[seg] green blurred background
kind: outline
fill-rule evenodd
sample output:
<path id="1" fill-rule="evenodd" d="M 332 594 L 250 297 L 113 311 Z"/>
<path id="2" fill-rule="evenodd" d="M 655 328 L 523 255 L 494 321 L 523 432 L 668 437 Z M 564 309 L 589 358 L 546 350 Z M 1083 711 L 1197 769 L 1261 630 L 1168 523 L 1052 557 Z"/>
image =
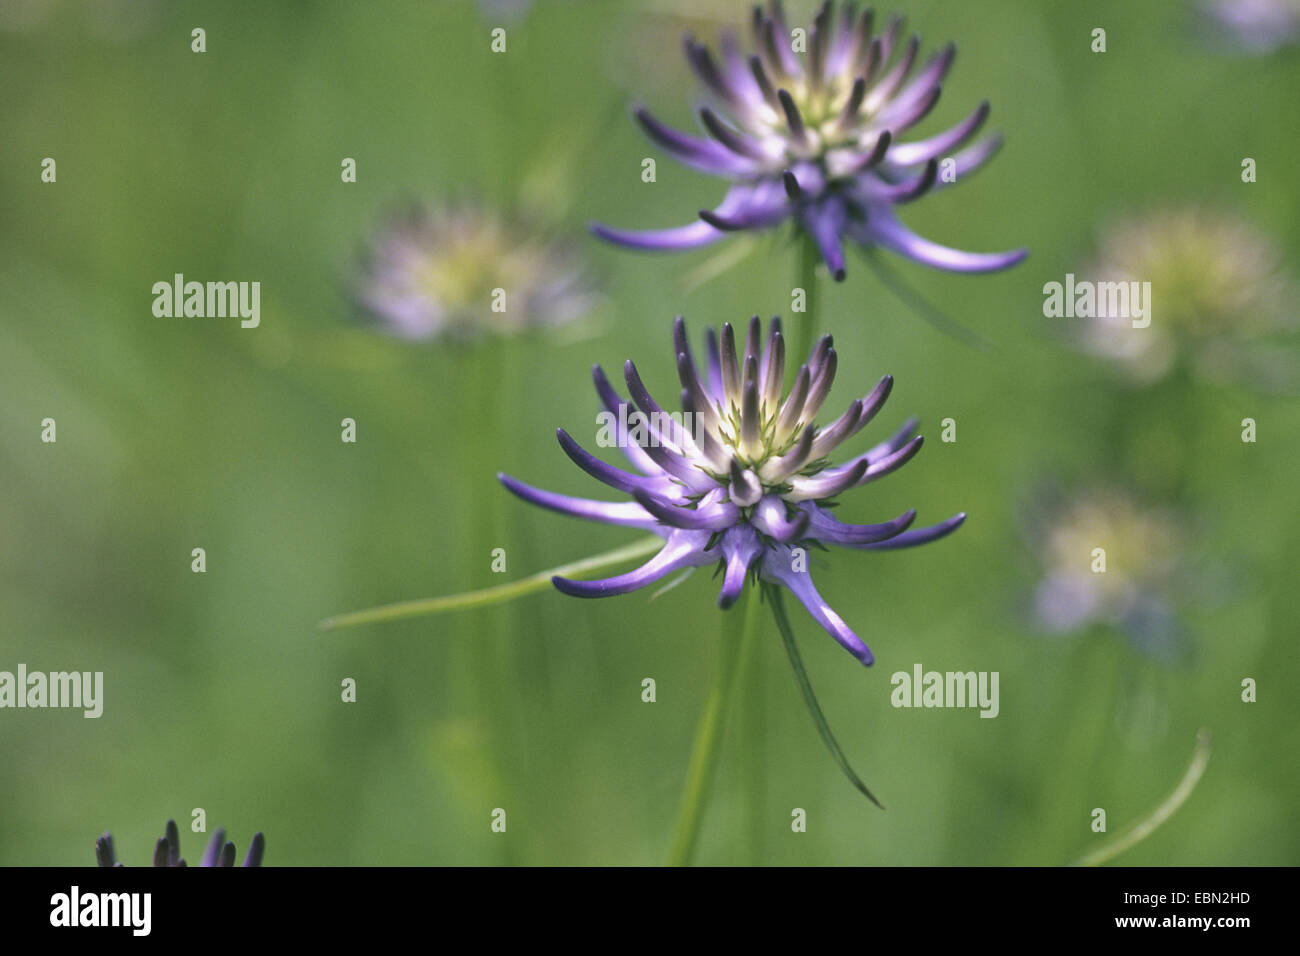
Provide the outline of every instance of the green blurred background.
<path id="1" fill-rule="evenodd" d="M 664 860 L 723 619 L 706 573 L 652 602 L 647 592 L 589 603 L 546 591 L 506 607 L 323 634 L 316 622 L 344 610 L 497 584 L 489 552 L 504 546 L 511 579 L 631 541 L 636 535 L 531 509 L 495 484 L 498 468 L 555 491 L 601 496 L 554 444 L 558 424 L 591 444 L 590 366 L 635 358 L 652 391 L 673 395 L 669 319 L 680 311 L 694 327 L 788 311 L 796 256 L 779 240 L 693 289 L 683 280 L 715 252 L 648 257 L 579 240 L 606 280 L 594 336 L 463 347 L 395 342 L 357 323 L 346 290 L 352 258 L 381 213 L 403 198 L 474 196 L 498 204 L 540 204 L 577 235 L 588 218 L 641 227 L 676 225 L 717 200 L 720 184 L 676 165 L 643 141 L 624 110 L 637 97 L 670 122 L 687 123 L 692 88 L 677 36 L 747 17 L 745 3 L 538 2 L 518 21 L 459 2 L 27 3 L 12 4 L 0 35 L 3 216 L 0 220 L 0 669 L 103 670 L 106 708 L 98 721 L 70 711 L 0 710 L 0 864 L 91 864 L 95 836 L 109 828 L 126 863 L 145 864 L 167 818 L 176 817 L 190 859 L 205 841 L 186 827 L 197 806 L 243 850 L 255 829 L 267 833 L 267 864 L 651 864 Z M 1060 343 L 1060 321 L 1042 317 L 1042 285 L 1075 270 L 1108 217 L 1161 204 L 1211 200 L 1235 210 L 1280 244 L 1293 271 L 1300 244 L 1296 57 L 1208 54 L 1182 4 L 1109 1 L 1080 6 L 1026 2 L 898 4 L 931 51 L 952 38 L 962 51 L 928 131 L 947 127 L 987 97 L 1008 145 L 978 179 L 915 204 L 903 216 L 921 234 L 966 249 L 1032 248 L 1028 262 L 1004 274 L 964 278 L 890 260 L 911 285 L 1001 350 L 977 352 L 922 324 L 859 259 L 824 301 L 842 362 L 831 406 L 843 406 L 889 371 L 897 386 L 869 441 L 915 413 L 930 443 L 904 471 L 845 498 L 844 519 L 876 522 L 914 506 L 925 524 L 968 510 L 968 525 L 943 543 L 907 552 L 828 555 L 818 573 L 821 592 L 874 648 L 877 664 L 864 670 L 792 606 L 806 664 L 843 746 L 889 810 L 870 807 L 839 774 L 815 733 L 770 620 L 764 620 L 757 667 L 730 722 L 698 859 L 709 864 L 1060 864 L 1099 845 L 1088 814 L 1104 806 L 1112 834 L 1159 803 L 1185 769 L 1199 727 L 1215 735 L 1208 773 L 1173 820 L 1118 861 L 1135 864 L 1294 864 L 1300 861 L 1297 660 L 1300 511 L 1294 504 L 1300 403 L 1242 386 L 1200 386 L 1188 422 L 1153 418 L 1136 450 L 1115 447 L 1112 423 L 1143 416 L 1145 395 Z M 1155 662 L 1110 628 L 1049 640 L 1024 611 L 1040 573 L 1017 526 L 1024 494 L 1037 480 L 1139 482 L 1168 452 L 1184 463 L 1181 506 L 1198 517 L 1198 556 L 1234 582 L 1219 599 L 1182 607 L 1194 652 L 1177 667 Z M 150 287 L 173 275 L 262 281 L 261 325 L 154 318 Z M 929 669 L 1000 671 L 1001 714 L 891 708 L 889 675 L 919 662 Z M 507 27 L 508 53 L 489 52 L 490 27 Z M 489 375 L 504 393 L 488 404 L 474 388 Z M 1092 27 L 1108 29 L 1108 53 L 1089 52 Z M 1240 182 L 1242 156 L 1258 160 L 1259 183 Z M 658 158 L 658 183 L 639 181 L 643 156 Z M 1244 416 L 1260 422 L 1257 445 L 1239 441 Z M 340 183 L 342 157 L 358 160 L 358 183 Z M 1242 678 L 1259 680 L 1259 702 L 1240 702 Z M 944 417 L 958 421 L 957 443 L 936 440 Z M 791 833 L 793 807 L 808 810 L 808 833 Z M 344 416 L 358 422 L 357 444 L 339 441 Z M 39 441 L 44 417 L 57 419 L 57 444 Z M 57 184 L 39 181 L 45 156 L 57 159 Z M 489 831 L 495 807 L 508 810 L 508 833 Z M 206 548 L 207 573 L 190 573 L 193 547 Z M 207 30 L 207 53 L 189 51 L 193 27 Z M 657 680 L 658 703 L 641 702 L 642 678 Z M 343 678 L 357 680 L 357 703 L 339 701 Z"/>

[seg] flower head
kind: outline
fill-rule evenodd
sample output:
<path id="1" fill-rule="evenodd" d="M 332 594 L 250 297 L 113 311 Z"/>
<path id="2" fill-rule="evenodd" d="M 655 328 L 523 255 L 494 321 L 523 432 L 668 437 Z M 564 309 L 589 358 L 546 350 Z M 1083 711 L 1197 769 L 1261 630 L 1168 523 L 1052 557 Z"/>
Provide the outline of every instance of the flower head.
<path id="1" fill-rule="evenodd" d="M 1248 54 L 1267 54 L 1300 41 L 1300 0 L 1201 0 L 1198 7 L 1204 22 L 1205 32 L 1210 35 L 1215 43 L 1234 47 Z"/>
<path id="2" fill-rule="evenodd" d="M 504 474 L 499 477 L 509 490 L 527 501 L 571 516 L 652 531 L 664 539 L 663 549 L 637 570 L 604 580 L 579 581 L 556 577 L 552 581 L 564 593 L 581 597 L 604 597 L 636 590 L 680 569 L 716 564 L 724 575 L 718 604 L 727 609 L 738 599 L 748 576 L 788 587 L 822 627 L 865 665 L 873 662 L 871 651 L 818 594 L 807 569 L 807 549 L 831 544 L 862 550 L 890 550 L 943 538 L 962 524 L 964 513 L 927 529 L 907 530 L 916 516 L 911 510 L 883 524 L 842 524 L 830 510 L 839 494 L 889 474 L 912 458 L 922 446 L 914 419 L 864 454 L 839 465 L 830 464 L 829 454 L 873 419 L 889 395 L 893 379 L 888 375 L 828 427 L 813 424 L 834 379 L 838 359 L 830 335 L 819 340 L 784 399 L 785 346 L 779 319 L 772 319 L 765 342 L 758 317 L 752 318 L 742 343 L 729 323 L 718 336 L 709 329 L 705 372 L 695 364 L 681 317 L 672 332 L 684 412 L 668 414 L 648 393 L 633 362 L 626 362 L 625 377 L 635 408 L 624 402 L 597 365 L 593 374 L 610 437 L 640 474 L 613 467 L 582 449 L 563 428 L 557 433 L 563 450 L 586 473 L 634 499 L 616 503 L 576 498 L 537 489 Z"/>
<path id="3" fill-rule="evenodd" d="M 1083 349 L 1113 361 L 1138 383 L 1156 382 L 1180 364 L 1209 377 L 1267 381 L 1286 374 L 1268 354 L 1250 343 L 1286 329 L 1291 322 L 1287 308 L 1295 290 L 1281 265 L 1281 254 L 1267 236 L 1234 215 L 1196 207 L 1177 207 L 1124 218 L 1109 224 L 1101 233 L 1096 256 L 1085 272 L 1098 281 L 1151 283 L 1150 325 L 1136 328 L 1126 316 L 1104 315 L 1078 324 L 1079 343 Z"/>
<path id="4" fill-rule="evenodd" d="M 1074 634 L 1098 625 L 1118 628 L 1138 649 L 1154 658 L 1173 660 L 1184 650 L 1184 632 L 1173 611 L 1178 581 L 1188 570 L 1184 556 L 1189 543 L 1184 521 L 1167 507 L 1145 507 L 1126 491 L 1111 487 L 1094 487 L 1070 494 L 1044 493 L 1027 509 L 1027 535 L 1043 572 L 1033 598 L 1034 614 L 1041 628 L 1054 635 Z"/>
<path id="5" fill-rule="evenodd" d="M 153 867 L 187 867 L 186 861 L 180 857 L 179 832 L 176 823 L 170 819 L 166 825 L 164 836 L 157 841 L 153 861 Z M 224 842 L 225 831 L 219 828 L 215 832 L 203 857 L 198 865 L 202 867 L 233 867 L 237 850 L 233 842 Z M 111 834 L 106 831 L 96 842 L 95 852 L 98 867 L 119 867 L 124 865 L 117 860 Z M 254 835 L 242 867 L 257 867 L 261 865 L 265 844 L 263 834 L 259 832 Z"/>
<path id="6" fill-rule="evenodd" d="M 838 13 L 830 0 L 822 5 L 803 44 L 793 43 L 779 0 L 773 0 L 768 13 L 756 6 L 752 22 L 754 52 L 746 57 L 733 36 L 723 36 L 721 61 L 689 35 L 685 40 L 687 58 L 713 104 L 698 111 L 707 139 L 668 128 L 641 107 L 634 114 L 650 138 L 672 156 L 692 167 L 733 181 L 717 208 L 701 212 L 699 221 L 674 229 L 631 232 L 594 224 L 596 235 L 632 248 L 676 250 L 707 244 L 732 231 L 765 229 L 790 221 L 816 244 L 829 271 L 838 279 L 845 277 L 844 241 L 884 246 L 908 258 L 943 270 L 983 273 L 1008 267 L 1025 258 L 1025 250 L 993 254 L 968 253 L 938 245 L 905 228 L 894 208 L 975 170 L 995 153 L 1001 140 L 992 136 L 953 153 L 981 128 L 990 110 L 986 101 L 958 125 L 928 138 L 904 143 L 900 135 L 925 118 L 934 106 L 956 50 L 950 44 L 914 73 L 920 38 L 902 44 L 902 19 L 894 18 L 880 36 L 874 36 L 872 11 L 857 15 L 855 3 L 845 3 Z"/>
<path id="7" fill-rule="evenodd" d="M 588 313 L 594 302 L 594 292 L 582 264 L 567 246 L 542 238 L 522 222 L 497 215 L 477 205 L 414 206 L 391 219 L 372 239 L 355 283 L 355 298 L 383 329 L 400 338 L 422 340 L 438 338 L 471 339 L 488 334 L 503 335 L 564 324 Z"/>

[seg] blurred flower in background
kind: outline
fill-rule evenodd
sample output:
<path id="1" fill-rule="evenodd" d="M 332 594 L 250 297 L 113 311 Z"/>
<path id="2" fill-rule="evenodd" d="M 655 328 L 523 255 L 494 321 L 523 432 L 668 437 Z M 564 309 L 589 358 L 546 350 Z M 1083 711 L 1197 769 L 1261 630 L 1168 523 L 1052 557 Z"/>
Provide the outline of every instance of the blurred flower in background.
<path id="1" fill-rule="evenodd" d="M 1067 494 L 1058 489 L 1040 490 L 1025 510 L 1023 530 L 1042 574 L 1033 596 L 1033 614 L 1037 624 L 1052 635 L 1076 634 L 1095 626 L 1116 627 L 1140 652 L 1165 663 L 1178 662 L 1187 650 L 1186 634 L 1176 615 L 1176 596 L 1189 569 L 1186 554 L 1190 536 L 1186 518 L 1170 507 L 1141 505 L 1131 493 L 1113 486 L 1092 486 Z"/>
<path id="2" fill-rule="evenodd" d="M 158 31 L 168 10 L 166 0 L 61 0 L 3 0 L 0 4 L 0 33 L 9 32 L 40 31 L 48 27 L 56 30 L 68 27 L 87 28 L 94 38 L 116 43 L 131 42 Z"/>
<path id="3" fill-rule="evenodd" d="M 685 134 L 662 124 L 643 108 L 635 110 L 636 118 L 652 141 L 684 164 L 733 182 L 720 204 L 689 225 L 662 230 L 626 231 L 595 223 L 593 232 L 614 243 L 638 249 L 679 250 L 712 243 L 729 232 L 768 229 L 790 221 L 816 245 L 828 270 L 839 281 L 846 275 L 844 241 L 880 246 L 932 267 L 961 272 L 986 272 L 1010 267 L 1025 257 L 1025 250 L 993 254 L 968 253 L 940 246 L 911 232 L 898 220 L 894 207 L 917 199 L 939 185 L 960 181 L 993 156 L 1001 142 L 995 135 L 958 150 L 982 127 L 990 109 L 985 101 L 961 123 L 923 140 L 900 144 L 897 136 L 923 120 L 933 108 L 956 51 L 950 44 L 913 74 L 921 41 L 915 35 L 904 45 L 902 19 L 895 16 L 877 36 L 872 10 L 858 15 L 856 4 L 822 4 L 804 41 L 792 36 L 780 3 L 773 0 L 767 13 L 755 6 L 752 22 L 753 54 L 747 56 L 732 33 L 723 32 L 720 61 L 704 45 L 686 36 L 686 56 L 712 104 L 699 109 L 700 122 L 709 139 Z"/>
<path id="4" fill-rule="evenodd" d="M 506 217 L 473 203 L 413 206 L 387 219 L 370 241 L 355 279 L 354 298 L 382 330 L 407 340 L 470 340 L 489 335 L 500 336 L 563 326 L 589 314 L 598 299 L 589 270 L 569 244 L 548 238 L 519 217 Z"/>
<path id="5" fill-rule="evenodd" d="M 54 0 L 8 0 L 4 3 L 0 3 L 0 31 L 12 32 L 24 31 L 38 27 L 48 18 L 55 8 Z"/>
<path id="6" fill-rule="evenodd" d="M 1211 42 L 1256 55 L 1267 54 L 1300 41 L 1300 0 L 1198 0 L 1196 7 L 1202 21 L 1202 30 Z"/>
<path id="7" fill-rule="evenodd" d="M 869 451 L 841 465 L 831 466 L 827 455 L 871 421 L 889 396 L 893 379 L 887 376 L 828 427 L 813 425 L 835 377 L 837 358 L 830 335 L 819 340 L 784 400 L 785 345 L 778 318 L 772 321 L 764 344 L 759 319 L 754 317 L 739 348 L 732 325 L 724 324 L 720 337 L 708 330 L 706 374 L 696 366 L 681 318 L 674 323 L 674 347 L 684 413 L 672 417 L 648 394 L 632 361 L 625 365 L 625 378 L 636 409 L 623 402 L 597 365 L 594 373 L 597 392 L 615 428 L 608 436 L 641 474 L 628 473 L 593 457 L 561 429 L 557 435 L 566 454 L 587 474 L 635 499 L 624 503 L 581 499 L 536 489 L 504 474 L 499 476 L 505 486 L 525 501 L 571 516 L 650 531 L 664 538 L 663 548 L 641 568 L 609 579 L 586 582 L 554 577 L 553 584 L 568 595 L 591 598 L 622 594 L 647 586 L 679 570 L 714 564 L 724 576 L 718 605 L 726 609 L 736 603 L 749 576 L 789 588 L 819 624 L 863 664 L 872 664 L 872 652 L 820 596 L 807 569 L 807 548 L 834 545 L 861 550 L 890 550 L 923 544 L 948 535 L 964 522 L 964 512 L 932 527 L 909 531 L 915 510 L 879 524 L 844 525 L 832 513 L 837 495 L 894 472 L 920 451 L 915 418 Z"/>
<path id="8" fill-rule="evenodd" d="M 188 867 L 187 861 L 180 857 L 179 832 L 173 819 L 166 823 L 164 836 L 157 841 L 153 861 L 153 867 Z M 225 841 L 225 831 L 219 828 L 215 832 L 203 857 L 198 865 L 202 867 L 233 867 L 236 855 L 235 843 Z M 111 834 L 106 832 L 96 842 L 96 860 L 99 867 L 119 867 L 124 865 L 117 860 Z M 261 865 L 265 846 L 264 835 L 260 831 L 254 835 L 242 867 L 257 867 Z"/>
<path id="9" fill-rule="evenodd" d="M 1273 391 L 1291 387 L 1297 379 L 1294 350 L 1270 347 L 1265 337 L 1294 329 L 1294 283 L 1283 270 L 1280 250 L 1264 235 L 1234 214 L 1195 207 L 1166 209 L 1125 217 L 1107 225 L 1100 234 L 1096 256 L 1083 273 L 1096 282 L 1150 282 L 1150 326 L 1136 329 L 1127 315 L 1081 319 L 1073 327 L 1081 348 L 1118 364 L 1138 384 L 1151 384 L 1180 366 L 1213 381 L 1246 380 Z"/>
<path id="10" fill-rule="evenodd" d="M 500 20 L 507 23 L 522 21 L 532 9 L 534 0 L 477 0 L 478 9 L 481 17 L 486 20 Z"/>

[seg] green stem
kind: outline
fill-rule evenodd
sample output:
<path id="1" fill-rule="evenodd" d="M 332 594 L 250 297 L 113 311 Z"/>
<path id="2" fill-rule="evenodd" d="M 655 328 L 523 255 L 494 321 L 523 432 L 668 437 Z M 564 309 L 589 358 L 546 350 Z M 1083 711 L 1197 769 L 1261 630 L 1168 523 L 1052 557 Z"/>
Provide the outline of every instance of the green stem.
<path id="1" fill-rule="evenodd" d="M 519 657 L 514 652 L 514 609 L 509 603 L 495 605 L 481 612 L 476 630 L 481 639 L 449 648 L 448 663 L 467 664 L 473 679 L 465 683 L 471 688 L 483 729 L 485 757 L 504 799 L 515 799 L 518 776 L 508 769 L 519 766 L 522 758 L 518 750 L 526 721 L 520 719 L 519 692 L 514 680 Z M 516 418 L 507 411 L 517 406 L 518 376 L 513 368 L 514 343 L 508 335 L 498 343 L 491 361 L 483 348 L 473 355 L 475 390 L 469 395 L 496 425 L 491 442 L 467 434 L 461 447 L 469 451 L 474 487 L 466 496 L 473 519 L 471 534 L 477 543 L 478 559 L 470 564 L 475 569 L 487 564 L 493 549 L 500 547 L 507 556 L 516 554 L 506 510 L 497 499 L 500 489 L 493 480 L 498 449 L 512 446 Z M 521 847 L 518 841 L 501 841 L 500 864 L 510 866 L 519 863 Z M 457 669 L 448 675 L 459 684 Z M 476 416 L 463 416 L 478 425 Z"/>
<path id="2" fill-rule="evenodd" d="M 766 752 L 767 711 L 765 696 L 766 684 L 762 655 L 759 650 L 757 621 L 747 623 L 738 677 L 741 683 L 737 710 L 740 733 L 738 770 L 743 798 L 738 841 L 744 851 L 740 865 L 756 865 L 762 860 L 766 833 Z M 749 603 L 746 614 L 758 619 L 760 602 L 757 594 Z"/>
<path id="3" fill-rule="evenodd" d="M 957 322 L 911 287 L 895 269 L 872 247 L 861 247 L 862 256 L 875 272 L 883 286 L 904 304 L 910 308 L 923 320 L 940 332 L 968 346 L 983 352 L 999 352 L 1000 348 Z"/>
<path id="4" fill-rule="evenodd" d="M 645 538 L 626 546 L 543 571 L 514 582 L 459 594 L 398 602 L 340 615 L 320 622 L 321 629 L 328 630 L 452 611 L 484 607 L 521 597 L 548 588 L 553 576 L 574 577 L 654 553 L 663 546 L 663 540 L 655 536 Z"/>
<path id="5" fill-rule="evenodd" d="M 752 651 L 754 643 L 752 636 L 756 628 L 758 595 L 746 593 L 740 599 L 745 605 L 743 612 L 735 608 L 727 612 L 715 673 L 706 706 L 697 729 L 673 842 L 669 857 L 669 864 L 675 866 L 689 865 L 693 856 L 710 791 L 720 743 L 738 672 L 745 669 L 744 660 Z"/>
<path id="6" fill-rule="evenodd" d="M 805 670 L 784 608 L 782 592 L 775 585 L 765 585 L 765 592 L 772 605 L 774 615 L 800 688 L 818 731 L 838 766 L 854 786 L 874 804 L 883 810 L 883 806 L 852 768 L 833 734 L 816 698 Z"/>
<path id="7" fill-rule="evenodd" d="M 1147 816 L 1120 833 L 1112 840 L 1077 860 L 1073 865 L 1082 866 L 1095 866 L 1105 862 L 1143 840 L 1166 821 L 1188 798 L 1198 783 L 1206 767 L 1210 754 L 1210 735 L 1208 730 L 1202 729 L 1199 733 L 1192 759 L 1182 778 L 1168 797 Z"/>
<path id="8" fill-rule="evenodd" d="M 787 359 L 788 378 L 792 380 L 800 365 L 808 359 L 819 330 L 819 316 L 820 298 L 818 287 L 817 268 L 820 263 L 820 252 L 811 238 L 805 237 L 801 243 L 797 281 L 798 287 L 803 289 L 805 294 L 805 309 L 795 338 L 796 350 Z"/>

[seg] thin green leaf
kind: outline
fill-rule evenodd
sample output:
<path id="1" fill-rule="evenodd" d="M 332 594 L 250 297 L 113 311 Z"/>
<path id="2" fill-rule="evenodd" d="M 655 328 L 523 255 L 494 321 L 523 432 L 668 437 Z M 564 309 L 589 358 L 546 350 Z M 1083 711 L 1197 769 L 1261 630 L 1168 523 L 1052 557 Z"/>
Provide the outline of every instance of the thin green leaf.
<path id="1" fill-rule="evenodd" d="M 846 756 L 838 744 L 818 703 L 800 656 L 790 624 L 784 608 L 783 595 L 777 586 L 765 585 L 765 590 L 771 602 L 775 619 L 802 693 L 817 728 L 832 756 L 840 768 L 853 785 L 874 804 L 881 809 L 885 808 L 851 767 Z"/>
<path id="2" fill-rule="evenodd" d="M 744 236 L 728 244 L 687 274 L 682 281 L 682 293 L 688 294 L 701 287 L 737 265 L 757 250 L 760 244 L 751 237 Z"/>
<path id="3" fill-rule="evenodd" d="M 986 353 L 1001 353 L 999 347 L 953 319 L 918 293 L 871 248 L 861 248 L 862 255 L 875 272 L 884 286 L 906 305 L 913 309 L 920 318 L 935 329 L 967 346 Z"/>
<path id="4" fill-rule="evenodd" d="M 323 630 L 332 630 L 359 625 L 407 618 L 450 611 L 485 607 L 515 599 L 548 588 L 553 576 L 576 577 L 655 552 L 664 545 L 660 537 L 648 537 L 626 546 L 543 571 L 520 580 L 488 588 L 458 594 L 399 602 L 344 614 L 322 621 L 319 626 Z"/>
<path id="5" fill-rule="evenodd" d="M 677 587 L 689 578 L 697 568 L 691 567 L 685 570 L 662 587 L 651 594 L 649 600 L 653 601 Z"/>

